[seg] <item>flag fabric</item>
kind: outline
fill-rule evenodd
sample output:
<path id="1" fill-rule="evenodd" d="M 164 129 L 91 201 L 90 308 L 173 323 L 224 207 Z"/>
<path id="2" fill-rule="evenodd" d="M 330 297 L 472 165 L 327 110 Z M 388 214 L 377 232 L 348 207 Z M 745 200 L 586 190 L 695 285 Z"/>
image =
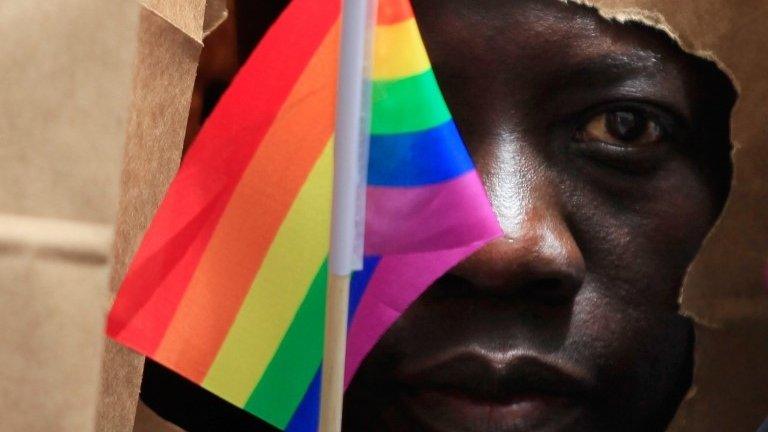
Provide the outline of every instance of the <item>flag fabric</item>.
<path id="1" fill-rule="evenodd" d="M 319 370 L 322 352 L 326 258 L 329 246 L 334 109 L 339 43 L 340 1 L 294 0 L 239 72 L 196 138 L 134 257 L 108 319 L 108 335 L 279 428 L 297 431 L 315 417 Z"/>
<path id="2" fill-rule="evenodd" d="M 766 420 L 759 428 L 757 432 L 768 432 L 768 420 Z"/>
<path id="3" fill-rule="evenodd" d="M 371 132 L 366 211 L 364 270 L 354 275 L 351 287 L 350 319 L 345 380 L 347 386 L 365 356 L 385 331 L 430 284 L 461 260 L 492 239 L 502 234 L 479 178 L 445 102 L 428 58 L 409 0 L 379 0 L 378 19 L 374 37 Z"/>
<path id="4" fill-rule="evenodd" d="M 174 370 L 181 375 L 284 431 L 315 431 L 317 426 L 332 196 L 332 142 L 339 48 L 340 0 L 293 0 L 238 74 L 194 142 L 131 263 L 108 320 L 107 331 L 112 338 Z M 402 312 L 441 274 L 501 232 L 479 179 L 443 99 L 423 45 L 408 0 L 381 0 L 375 35 L 370 156 L 367 193 L 364 269 L 353 276 L 345 381 L 347 385 L 367 353 Z"/>

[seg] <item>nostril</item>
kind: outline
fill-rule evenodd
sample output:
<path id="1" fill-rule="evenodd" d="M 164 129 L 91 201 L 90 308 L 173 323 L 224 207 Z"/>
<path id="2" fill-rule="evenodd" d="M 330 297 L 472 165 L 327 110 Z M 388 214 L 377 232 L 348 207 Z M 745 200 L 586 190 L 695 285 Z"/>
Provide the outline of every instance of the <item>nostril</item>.
<path id="1" fill-rule="evenodd" d="M 430 298 L 436 296 L 443 298 L 492 297 L 497 299 L 542 306 L 571 306 L 578 288 L 577 283 L 571 283 L 570 279 L 563 279 L 555 277 L 536 279 L 522 279 L 518 281 L 498 286 L 478 285 L 475 280 L 458 275 L 449 273 L 441 277 L 434 285 L 439 286 L 439 290 L 428 290 L 425 296 Z"/>
<path id="2" fill-rule="evenodd" d="M 586 272 L 585 262 L 580 250 L 566 228 L 550 224 L 548 229 L 534 229 L 522 230 L 523 234 L 513 238 L 499 239 L 488 244 L 455 267 L 450 273 L 454 278 L 443 279 L 453 283 L 454 290 L 488 296 L 502 297 L 544 305 L 560 305 L 572 303 L 573 298 L 583 282 Z"/>
<path id="3" fill-rule="evenodd" d="M 557 278 L 546 278 L 530 281 L 519 288 L 516 295 L 528 303 L 533 303 L 545 306 L 566 306 L 572 304 L 576 288 L 573 284 L 568 281 Z"/>

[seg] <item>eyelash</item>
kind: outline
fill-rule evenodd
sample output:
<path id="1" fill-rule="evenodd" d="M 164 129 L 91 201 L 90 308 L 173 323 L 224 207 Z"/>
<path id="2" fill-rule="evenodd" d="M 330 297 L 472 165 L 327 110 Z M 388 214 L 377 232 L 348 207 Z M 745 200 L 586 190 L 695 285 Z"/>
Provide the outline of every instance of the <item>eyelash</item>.
<path id="1" fill-rule="evenodd" d="M 624 101 L 614 103 L 602 104 L 596 107 L 585 110 L 577 116 L 571 127 L 571 148 L 578 156 L 587 158 L 601 167 L 627 175 L 637 175 L 648 174 L 658 167 L 666 154 L 680 140 L 682 127 L 679 116 L 662 107 L 645 102 Z M 641 148 L 617 145 L 601 141 L 594 141 L 580 142 L 575 138 L 595 117 L 618 111 L 625 111 L 636 112 L 642 115 L 649 121 L 655 122 L 659 126 L 662 135 L 659 145 Z"/>
<path id="2" fill-rule="evenodd" d="M 602 104 L 596 107 L 589 108 L 578 115 L 575 123 L 574 134 L 581 127 L 585 126 L 591 119 L 599 115 L 620 111 L 639 112 L 649 120 L 654 121 L 660 126 L 666 141 L 676 139 L 680 128 L 680 123 L 683 123 L 681 116 L 665 108 L 652 103 L 637 101 L 621 101 L 606 104 Z"/>

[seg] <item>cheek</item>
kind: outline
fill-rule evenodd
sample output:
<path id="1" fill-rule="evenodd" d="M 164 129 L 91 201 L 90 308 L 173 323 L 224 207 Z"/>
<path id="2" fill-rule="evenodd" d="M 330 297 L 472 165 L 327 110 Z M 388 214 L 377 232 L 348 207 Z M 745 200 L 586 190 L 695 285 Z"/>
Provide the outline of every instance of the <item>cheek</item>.
<path id="1" fill-rule="evenodd" d="M 714 223 L 715 215 L 713 193 L 698 173 L 684 165 L 680 164 L 669 168 L 660 174 L 653 199 L 649 201 L 648 212 L 646 216 L 650 223 L 649 228 L 657 234 L 649 233 L 649 238 L 654 238 L 661 244 L 672 246 L 686 257 L 692 258 Z"/>
<path id="2" fill-rule="evenodd" d="M 672 161 L 649 178 L 639 177 L 616 188 L 610 189 L 581 178 L 579 182 L 568 182 L 577 192 L 570 192 L 570 216 L 574 232 L 587 264 L 587 271 L 599 282 L 593 287 L 606 296 L 620 300 L 635 308 L 662 308 L 676 311 L 679 288 L 685 273 L 714 221 L 714 206 L 712 192 L 697 171 L 682 161 Z"/>
<path id="3" fill-rule="evenodd" d="M 685 390 L 685 380 L 689 375 L 687 364 L 691 348 L 690 323 L 678 313 L 678 298 L 682 278 L 715 219 L 711 191 L 698 173 L 683 161 L 671 161 L 652 176 L 612 182 L 582 172 L 563 177 L 562 190 L 570 226 L 585 259 L 587 276 L 574 302 L 571 331 L 573 347 L 570 351 L 591 357 L 601 381 L 616 392 L 606 392 L 624 400 L 627 415 L 644 415 L 658 410 Z M 620 403 L 608 400 L 606 404 Z"/>
<path id="4" fill-rule="evenodd" d="M 691 349 L 690 322 L 677 314 L 654 310 L 627 309 L 625 304 L 619 300 L 586 292 L 577 299 L 574 305 L 574 319 L 570 333 L 575 336 L 569 351 L 584 355 L 592 365 L 600 383 L 606 390 L 603 394 L 609 396 L 602 403 L 621 413 L 623 422 L 629 421 L 634 415 L 637 419 L 650 418 L 686 390 L 690 373 L 688 361 Z"/>

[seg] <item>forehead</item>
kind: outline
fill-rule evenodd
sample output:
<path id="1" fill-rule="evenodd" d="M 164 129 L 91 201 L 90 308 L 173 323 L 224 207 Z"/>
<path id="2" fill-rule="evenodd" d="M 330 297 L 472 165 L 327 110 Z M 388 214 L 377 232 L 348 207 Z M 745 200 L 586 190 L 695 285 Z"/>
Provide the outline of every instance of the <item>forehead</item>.
<path id="1" fill-rule="evenodd" d="M 657 31 L 637 25 L 625 25 L 603 19 L 594 9 L 558 0 L 413 0 L 413 6 L 430 48 L 430 55 L 436 61 L 447 63 L 470 62 L 478 72 L 489 67 L 511 66 L 507 63 L 519 64 L 523 62 L 542 63 L 584 62 L 609 53 L 614 55 L 614 63 L 621 63 L 622 56 L 637 63 L 648 63 L 644 66 L 658 66 L 661 60 L 670 61 L 683 60 L 684 55 L 666 36 Z"/>
<path id="2" fill-rule="evenodd" d="M 673 107 L 682 117 L 690 117 L 697 88 L 693 57 L 685 53 L 667 36 L 659 31 L 636 24 L 624 24 L 603 19 L 594 9 L 557 0 L 411 0 L 434 67 L 450 105 L 460 126 L 494 124 L 496 130 L 513 127 L 524 116 L 533 116 L 544 122 L 549 111 L 586 104 L 599 97 L 605 99 L 612 95 L 625 99 L 653 99 L 661 104 Z M 537 110 L 524 110 L 535 105 Z"/>

